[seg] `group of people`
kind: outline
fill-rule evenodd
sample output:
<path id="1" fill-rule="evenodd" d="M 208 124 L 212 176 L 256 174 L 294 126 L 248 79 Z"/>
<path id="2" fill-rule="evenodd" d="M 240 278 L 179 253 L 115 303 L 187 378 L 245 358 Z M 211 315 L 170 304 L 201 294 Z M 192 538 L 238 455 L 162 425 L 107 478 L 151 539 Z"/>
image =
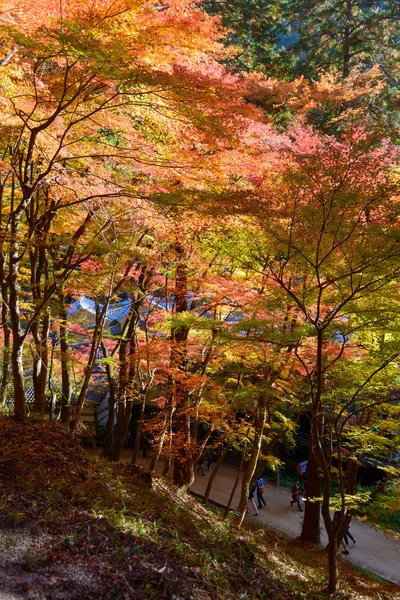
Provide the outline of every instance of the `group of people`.
<path id="1" fill-rule="evenodd" d="M 259 510 L 266 506 L 266 502 L 263 495 L 265 488 L 265 483 L 263 478 L 259 477 L 250 487 L 249 494 L 248 498 L 254 508 L 254 514 L 256 517 L 259 513 Z M 303 511 L 300 504 L 302 491 L 299 485 L 299 481 L 296 481 L 291 490 L 292 495 L 292 499 L 290 503 L 292 507 L 294 503 L 297 504 L 299 511 Z M 257 497 L 258 507 L 255 500 L 255 499 L 255 493 Z"/>
<path id="2" fill-rule="evenodd" d="M 204 464 L 206 464 L 208 472 L 209 471 L 211 471 L 211 467 L 213 463 L 213 457 L 211 451 L 208 450 L 207 452 L 203 453 L 198 462 L 197 461 L 196 469 L 197 473 L 200 473 L 205 476 Z"/>
<path id="3" fill-rule="evenodd" d="M 266 502 L 263 495 L 265 488 L 265 482 L 263 477 L 259 477 L 250 487 L 248 499 L 254 509 L 254 514 L 255 516 L 259 515 L 259 510 L 266 506 Z M 300 486 L 299 480 L 296 480 L 291 488 L 291 493 L 292 499 L 290 502 L 290 506 L 297 505 L 299 511 L 303 512 L 301 505 L 302 495 L 303 491 Z M 210 451 L 206 451 L 199 460 L 196 467 L 197 472 L 205 476 L 204 465 L 205 463 L 209 472 L 213 463 L 213 457 Z M 349 554 L 348 547 L 350 538 L 355 545 L 356 541 L 350 531 L 350 523 L 342 540 L 343 554 Z M 340 512 L 335 513 L 335 517 L 339 516 Z M 255 495 L 258 499 L 256 504 Z"/>

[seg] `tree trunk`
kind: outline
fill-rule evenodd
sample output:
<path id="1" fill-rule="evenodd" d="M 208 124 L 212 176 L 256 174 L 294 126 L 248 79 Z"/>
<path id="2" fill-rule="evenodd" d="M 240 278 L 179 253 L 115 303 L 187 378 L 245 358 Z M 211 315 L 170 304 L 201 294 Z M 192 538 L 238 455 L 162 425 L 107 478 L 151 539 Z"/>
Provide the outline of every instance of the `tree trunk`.
<path id="1" fill-rule="evenodd" d="M 54 342 L 51 347 L 50 360 L 48 375 L 48 386 L 50 393 L 50 407 L 49 420 L 53 420 L 58 419 L 59 415 L 56 416 L 56 406 L 57 398 L 56 389 L 54 386 L 53 378 L 54 356 Z"/>
<path id="2" fill-rule="evenodd" d="M 173 409 L 172 407 L 168 407 L 168 411 L 164 417 L 163 430 L 160 436 L 158 444 L 156 450 L 153 452 L 149 466 L 149 471 L 154 472 L 157 463 L 161 454 L 163 448 L 165 437 L 167 433 L 168 424 L 170 420 L 169 414 Z"/>
<path id="3" fill-rule="evenodd" d="M 316 545 L 320 543 L 321 536 L 320 525 L 320 515 L 321 505 L 320 501 L 308 501 L 321 496 L 321 481 L 319 473 L 319 468 L 315 450 L 314 436 L 319 434 L 319 432 L 314 432 L 312 427 L 307 469 L 307 499 L 305 503 L 303 524 L 302 527 L 301 538 L 306 541 Z"/>
<path id="4" fill-rule="evenodd" d="M 96 314 L 96 323 L 93 335 L 89 357 L 85 369 L 85 373 L 83 382 L 78 399 L 76 407 L 75 419 L 70 433 L 75 434 L 79 426 L 81 413 L 85 400 L 91 377 L 95 363 L 100 342 L 102 335 L 105 319 L 109 303 L 109 296 L 107 300 L 104 304 L 100 313 Z"/>
<path id="5" fill-rule="evenodd" d="M 128 355 L 130 355 L 130 343 L 126 340 L 121 344 L 120 353 L 120 357 L 119 394 L 117 406 L 117 417 L 116 432 L 113 446 L 112 459 L 115 461 L 119 461 L 128 431 L 131 419 L 133 402 L 132 397 L 132 387 L 130 379 L 131 367 L 129 363 Z M 129 354 L 126 353 L 129 346 Z"/>
<path id="6" fill-rule="evenodd" d="M 206 445 L 214 429 L 213 427 L 209 427 L 209 428 L 201 443 L 198 447 L 194 455 L 192 451 L 191 461 L 188 461 L 187 468 L 186 479 L 181 482 L 180 489 L 183 492 L 188 490 L 193 483 L 195 479 L 195 466 L 198 461 L 203 454 L 205 450 Z"/>
<path id="7" fill-rule="evenodd" d="M 187 388 L 186 381 L 188 328 L 179 324 L 171 330 L 171 368 L 174 372 L 173 379 L 173 390 L 171 394 L 175 400 L 175 457 L 173 479 L 175 485 L 183 488 L 188 480 L 191 460 L 191 445 L 190 418 L 187 411 Z M 181 239 L 183 235 L 182 232 L 178 231 L 175 245 L 176 263 L 175 308 L 175 314 L 179 315 L 187 311 L 188 283 L 188 269 L 186 261 L 186 249 Z"/>
<path id="8" fill-rule="evenodd" d="M 256 418 L 254 440 L 249 461 L 242 483 L 241 495 L 236 515 L 233 521 L 234 525 L 240 527 L 246 514 L 248 505 L 249 487 L 256 468 L 260 452 L 264 427 L 266 419 L 267 393 L 263 392 L 259 400 Z"/>
<path id="9" fill-rule="evenodd" d="M 132 412 L 132 407 L 133 403 L 131 399 L 127 398 L 123 399 L 119 399 L 118 403 L 117 424 L 117 428 L 113 447 L 112 458 L 115 461 L 119 461 L 121 457 L 122 449 L 123 449 L 127 433 L 129 428 Z"/>
<path id="10" fill-rule="evenodd" d="M 39 325 L 38 320 L 32 324 L 32 333 L 35 345 L 35 354 L 33 362 L 33 384 L 35 397 L 34 400 L 34 411 L 43 417 L 45 413 L 46 403 L 45 395 L 46 391 L 46 383 L 48 372 L 48 340 L 50 324 L 50 317 L 48 313 L 44 317 L 42 322 L 41 333 L 39 333 Z"/>
<path id="11" fill-rule="evenodd" d="M 316 354 L 315 387 L 313 391 L 313 398 L 311 424 L 311 435 L 309 457 L 307 467 L 307 501 L 305 507 L 305 512 L 301 536 L 302 539 L 315 544 L 320 544 L 320 511 L 321 505 L 320 501 L 309 501 L 315 498 L 320 497 L 321 493 L 320 486 L 320 479 L 321 473 L 325 475 L 325 489 L 330 478 L 330 473 L 326 461 L 323 449 L 323 440 L 324 426 L 322 405 L 323 379 L 323 349 L 324 331 L 317 325 L 317 343 Z M 327 501 L 329 502 L 329 491 L 328 489 Z"/>
<path id="12" fill-rule="evenodd" d="M 335 535 L 330 538 L 328 549 L 328 568 L 329 574 L 328 587 L 330 592 L 332 593 L 336 592 L 337 585 L 338 581 L 338 569 L 337 562 L 338 542 L 337 535 Z"/>
<path id="13" fill-rule="evenodd" d="M 140 405 L 140 409 L 139 418 L 137 422 L 134 441 L 134 444 L 132 460 L 132 464 L 136 464 L 139 456 L 141 435 L 144 422 L 145 404 L 145 400 L 146 398 L 145 393 L 143 399 Z"/>
<path id="14" fill-rule="evenodd" d="M 208 503 L 213 483 L 217 475 L 219 469 L 227 453 L 229 447 L 230 446 L 226 445 L 221 452 L 213 469 L 209 478 L 207 486 L 203 498 L 203 503 L 206 504 Z"/>
<path id="15" fill-rule="evenodd" d="M 143 269 L 140 278 L 140 288 L 142 292 L 132 303 L 131 310 L 128 318 L 129 322 L 126 332 L 126 336 L 121 341 L 119 352 L 120 369 L 119 376 L 119 387 L 117 409 L 117 425 L 112 456 L 113 460 L 119 461 L 121 453 L 129 427 L 132 413 L 133 397 L 133 387 L 135 371 L 134 361 L 136 360 L 137 338 L 137 328 L 139 321 L 139 313 L 144 298 L 145 282 L 145 269 Z"/>
<path id="16" fill-rule="evenodd" d="M 112 456 L 114 439 L 114 431 L 115 411 L 117 395 L 117 383 L 115 378 L 113 365 L 108 360 L 106 363 L 106 374 L 109 388 L 108 409 L 108 413 L 103 451 L 103 456 L 110 459 Z M 108 357 L 107 348 L 102 339 L 101 344 L 104 358 Z"/>
<path id="17" fill-rule="evenodd" d="M 10 355 L 10 341 L 11 343 L 10 329 L 8 324 L 9 298 L 8 282 L 6 276 L 6 257 L 4 252 L 5 232 L 3 225 L 3 210 L 4 190 L 7 180 L 7 175 L 4 181 L 0 174 L 0 272 L 1 294 L 2 303 L 1 314 L 1 318 L 3 333 L 3 343 L 2 372 L 0 386 L 0 406 L 4 405 L 6 400 L 6 392 L 9 379 Z"/>
<path id="18" fill-rule="evenodd" d="M 243 469 L 245 455 L 246 449 L 244 448 L 241 455 L 241 460 L 239 466 L 239 467 L 235 481 L 226 507 L 223 515 L 223 519 L 227 518 L 233 501 L 234 495 L 238 485 Z"/>
<path id="19" fill-rule="evenodd" d="M 14 409 L 15 419 L 21 423 L 25 420 L 27 415 L 25 395 L 23 359 L 23 338 L 20 336 L 13 335 L 12 356 L 11 354 L 12 362 L 13 381 L 14 391 Z"/>
<path id="20" fill-rule="evenodd" d="M 0 259 L 0 275 L 1 287 L 2 303 L 1 314 L 3 334 L 3 350 L 2 371 L 0 387 L 0 406 L 5 405 L 7 387 L 9 379 L 10 359 L 10 329 L 8 323 L 8 315 L 9 295 L 5 272 L 5 258 L 3 253 L 1 250 Z"/>
<path id="21" fill-rule="evenodd" d="M 103 456 L 107 458 L 111 458 L 113 453 L 114 437 L 114 429 L 116 409 L 116 394 L 115 385 L 110 385 L 109 388 L 108 409 L 108 413 L 106 425 L 105 436 L 103 451 Z"/>
<path id="22" fill-rule="evenodd" d="M 63 285 L 58 289 L 59 313 L 60 317 L 59 321 L 60 331 L 60 350 L 61 354 L 60 358 L 61 364 L 61 390 L 62 394 L 61 399 L 61 413 L 60 418 L 62 423 L 67 426 L 70 420 L 72 387 L 71 383 L 70 368 L 70 356 L 68 339 L 67 320 L 67 315 Z"/>
<path id="23" fill-rule="evenodd" d="M 19 254 L 18 250 L 19 230 L 19 216 L 14 214 L 10 217 L 11 225 L 11 234 L 8 283 L 9 283 L 10 299 L 9 307 L 12 332 L 12 350 L 11 357 L 12 373 L 14 392 L 14 413 L 16 421 L 23 422 L 27 417 L 23 361 L 24 336 L 21 328 L 19 298 L 20 291 L 19 278 Z"/>

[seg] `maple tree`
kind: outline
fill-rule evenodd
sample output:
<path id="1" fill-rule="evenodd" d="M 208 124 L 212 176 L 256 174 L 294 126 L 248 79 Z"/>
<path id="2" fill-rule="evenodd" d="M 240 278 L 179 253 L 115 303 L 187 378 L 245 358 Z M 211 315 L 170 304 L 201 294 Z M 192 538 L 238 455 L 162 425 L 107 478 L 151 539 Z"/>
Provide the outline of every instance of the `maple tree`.
<path id="1" fill-rule="evenodd" d="M 198 177 L 199 169 L 207 163 L 207 147 L 223 152 L 231 131 L 242 129 L 244 113 L 250 118 L 257 114 L 244 100 L 237 80 L 216 63 L 222 52 L 215 22 L 185 3 L 176 3 L 161 12 L 140 2 L 107 3 L 103 0 L 90 5 L 73 2 L 47 2 L 45 13 L 29 3 L 1 3 L 1 13 L 5 35 L 4 49 L 11 49 L 0 72 L 2 88 L 1 111 L 5 125 L 2 130 L 3 170 L 3 232 L 10 231 L 10 237 L 3 236 L 5 279 L 8 283 L 9 310 L 12 332 L 12 368 L 16 417 L 23 420 L 26 414 L 23 375 L 23 348 L 28 330 L 33 332 L 38 358 L 35 378 L 38 397 L 43 395 L 46 350 L 44 346 L 48 330 L 47 317 L 38 315 L 73 268 L 73 246 L 89 224 L 113 199 L 129 203 L 131 198 L 146 198 L 158 188 L 169 194 L 169 185 L 184 187 L 205 186 Z M 57 214 L 66 215 L 72 206 L 85 206 L 88 212 L 75 231 L 65 233 L 72 240 L 53 269 L 58 281 L 49 283 L 48 267 L 43 262 L 47 240 L 53 233 Z M 30 236 L 30 256 L 36 307 L 27 326 L 21 319 L 20 266 L 26 250 L 24 242 Z M 205 173 L 216 181 L 225 175 L 222 170 L 212 175 L 209 165 Z M 229 89 L 231 93 L 230 111 L 226 110 L 225 95 Z M 235 125 L 230 112 L 236 107 L 240 116 Z"/>
<path id="2" fill-rule="evenodd" d="M 399 216 L 396 183 L 393 170 L 397 160 L 396 149 L 356 126 L 350 124 L 340 139 L 317 134 L 308 129 L 293 131 L 281 151 L 279 165 L 260 182 L 255 194 L 260 198 L 246 224 L 252 235 L 244 234 L 249 248 L 243 261 L 247 267 L 262 274 L 275 286 L 279 288 L 301 317 L 302 323 L 295 334 L 294 351 L 308 384 L 312 426 L 307 485 L 307 497 L 317 501 L 307 501 L 302 536 L 315 542 L 318 536 L 320 483 L 319 473 L 323 474 L 323 515 L 328 535 L 331 531 L 329 508 L 331 470 L 324 449 L 324 406 L 331 384 L 330 374 L 338 362 L 346 358 L 353 340 L 353 315 L 361 312 L 366 300 L 376 302 L 398 277 L 398 249 L 395 226 Z M 336 546 L 332 535 L 330 551 L 330 588 L 336 588 Z M 370 328 L 381 319 L 384 306 L 372 311 L 363 325 L 359 322 L 357 328 Z M 385 366 L 399 357 L 396 349 L 381 363 Z"/>
<path id="3" fill-rule="evenodd" d="M 390 119 L 387 81 L 396 75 L 393 44 L 399 19 L 397 3 L 357 2 L 248 2 L 231 5 L 224 22 L 239 23 L 236 33 L 245 47 L 223 48 L 221 23 L 187 0 L 177 0 L 159 6 L 139 0 L 47 1 L 43 3 L 0 1 L 2 30 L 0 70 L 0 269 L 2 305 L 2 370 L 0 402 L 12 394 L 16 420 L 23 421 L 27 413 L 24 377 L 32 369 L 35 412 L 44 417 L 48 393 L 54 418 L 57 395 L 61 400 L 61 420 L 76 433 L 96 364 L 104 369 L 110 396 L 104 455 L 118 461 L 137 406 L 133 461 L 137 461 L 141 436 L 148 433 L 154 447 L 150 470 L 162 456 L 166 475 L 174 459 L 174 482 L 182 493 L 193 483 L 195 466 L 210 443 L 219 445 L 221 461 L 230 446 L 242 454 L 238 477 L 244 472 L 235 525 L 243 524 L 250 483 L 273 459 L 273 445 L 282 440 L 292 444 L 296 418 L 302 410 L 311 415 L 311 440 L 303 537 L 314 542 L 318 537 L 322 482 L 322 514 L 329 538 L 330 589 L 337 586 L 336 550 L 352 512 L 362 501 L 355 488 L 360 457 L 372 452 L 385 458 L 396 436 L 398 412 L 391 399 L 399 353 L 396 309 L 399 276 L 397 147 L 381 135 Z M 93 300 L 95 322 L 70 323 L 68 302 L 85 294 Z M 106 315 L 122 295 L 130 300 L 128 313 L 120 331 L 112 333 L 106 325 Z M 265 71 L 285 78 L 285 82 L 249 72 L 238 75 L 222 66 L 224 62 L 251 70 L 262 63 Z M 145 412 L 150 393 L 158 415 L 145 425 Z M 385 56 L 377 50 L 377 34 L 384 31 Z M 284 57 L 295 47 L 305 50 L 293 60 Z M 289 25 L 295 33 L 277 48 Z M 331 520 L 330 508 L 340 509 L 340 520 Z M 79 349 L 70 346 L 74 337 L 84 341 Z M 219 13 L 221 6 L 207 2 L 208 10 Z M 332 497 L 331 483 L 339 484 L 339 495 Z M 310 78 L 291 81 L 298 72 Z M 323 41 L 317 48 L 312 42 L 315 36 Z M 72 415 L 72 396 L 78 401 Z M 332 10 L 339 18 L 332 24 Z"/>

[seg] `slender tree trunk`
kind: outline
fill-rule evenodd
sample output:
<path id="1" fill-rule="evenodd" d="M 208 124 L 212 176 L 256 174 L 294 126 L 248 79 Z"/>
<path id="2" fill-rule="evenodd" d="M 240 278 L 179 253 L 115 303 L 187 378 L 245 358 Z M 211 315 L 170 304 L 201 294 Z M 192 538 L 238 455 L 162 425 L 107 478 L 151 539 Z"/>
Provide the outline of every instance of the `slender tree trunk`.
<path id="1" fill-rule="evenodd" d="M 162 473 L 163 477 L 167 477 L 172 463 L 172 454 L 173 432 L 173 424 L 175 409 L 173 405 L 174 396 L 173 387 L 173 377 L 169 375 L 168 380 L 167 404 L 166 409 L 167 410 L 166 417 L 165 429 L 162 438 L 162 444 L 161 448 L 166 446 L 165 439 L 167 436 L 167 447 L 163 453 L 165 457 L 164 462 Z"/>
<path id="2" fill-rule="evenodd" d="M 246 451 L 245 447 L 242 452 L 239 467 L 235 481 L 233 486 L 231 492 L 228 502 L 223 515 L 223 519 L 227 518 L 233 501 L 234 495 L 238 486 L 243 469 L 244 461 Z"/>
<path id="3" fill-rule="evenodd" d="M 23 337 L 17 334 L 13 334 L 13 338 L 12 353 L 11 357 L 12 361 L 13 383 L 14 389 L 14 409 L 15 419 L 20 422 L 24 421 L 27 415 L 25 395 L 23 359 Z"/>
<path id="4" fill-rule="evenodd" d="M 140 312 L 145 296 L 145 291 L 148 284 L 148 276 L 146 267 L 143 267 L 139 277 L 139 288 L 140 292 L 134 300 L 132 297 L 132 304 L 130 313 L 128 319 L 128 325 L 126 331 L 123 335 L 119 349 L 120 370 L 119 377 L 119 387 L 117 409 L 117 429 L 114 442 L 112 458 L 117 461 L 119 460 L 123 446 L 129 427 L 132 413 L 134 384 L 136 366 L 135 365 L 138 341 L 137 338 L 137 329 L 140 317 Z"/>
<path id="5" fill-rule="evenodd" d="M 50 323 L 50 317 L 48 313 L 43 317 L 40 334 L 39 332 L 39 323 L 35 322 L 32 326 L 32 333 L 35 345 L 35 354 L 33 362 L 33 383 L 35 396 L 34 401 L 34 411 L 43 417 L 45 412 L 46 404 L 45 394 L 46 392 L 46 384 L 48 372 L 48 342 Z"/>
<path id="6" fill-rule="evenodd" d="M 127 395 L 124 400 L 120 398 L 118 402 L 117 425 L 113 448 L 112 457 L 113 461 L 120 461 L 122 451 L 125 441 L 129 427 L 132 413 L 132 408 L 133 404 L 132 400 L 128 397 L 129 391 L 127 391 Z"/>
<path id="7" fill-rule="evenodd" d="M 234 525 L 240 527 L 245 517 L 248 505 L 249 487 L 256 468 L 260 452 L 264 427 L 265 426 L 266 416 L 267 395 L 264 391 L 259 400 L 255 426 L 255 432 L 253 444 L 249 461 L 242 483 L 241 495 L 236 515 L 233 521 Z"/>
<path id="8" fill-rule="evenodd" d="M 9 300 L 8 287 L 5 272 L 5 258 L 2 251 L 0 257 L 0 275 L 1 285 L 2 303 L 1 314 L 3 334 L 3 349 L 2 372 L 0 386 L 0 406 L 5 404 L 7 387 L 9 379 L 10 363 L 10 340 L 11 342 L 10 329 L 8 323 L 8 310 Z"/>
<path id="9" fill-rule="evenodd" d="M 141 435 L 144 422 L 145 404 L 146 394 L 145 396 L 145 392 L 143 399 L 140 405 L 140 409 L 139 418 L 137 422 L 134 441 L 134 444 L 132 460 L 132 464 L 136 464 L 139 456 Z"/>
<path id="10" fill-rule="evenodd" d="M 337 535 L 335 535 L 330 538 L 328 549 L 328 569 L 329 573 L 328 586 L 330 592 L 334 593 L 336 590 L 338 582 L 338 567 L 337 562 L 338 542 Z"/>
<path id="11" fill-rule="evenodd" d="M 321 482 L 320 478 L 321 474 L 326 476 L 325 485 L 330 477 L 323 449 L 323 439 L 324 427 L 322 405 L 321 406 L 323 385 L 323 337 L 324 333 L 322 329 L 317 326 L 317 337 L 315 385 L 312 409 L 311 426 L 311 435 L 309 457 L 307 467 L 307 501 L 305 506 L 305 510 L 301 538 L 314 544 L 320 544 L 320 515 L 321 505 L 320 501 L 309 501 L 315 498 L 320 497 L 321 493 L 320 486 Z M 329 501 L 329 492 L 328 490 L 328 503 Z"/>
<path id="12" fill-rule="evenodd" d="M 353 458 L 349 456 L 347 460 L 346 477 L 346 493 L 351 495 L 355 494 L 356 491 L 357 477 L 359 465 L 357 461 Z"/>
<path id="13" fill-rule="evenodd" d="M 133 381 L 130 379 L 134 371 L 132 363 L 134 359 L 135 345 L 135 333 L 139 318 L 136 312 L 131 318 L 129 329 L 128 338 L 121 343 L 120 352 L 119 396 L 117 406 L 117 425 L 113 448 L 112 459 L 115 461 L 119 461 L 130 423 L 132 412 L 133 400 L 132 396 L 133 390 Z"/>
<path id="14" fill-rule="evenodd" d="M 187 346 L 188 328 L 180 325 L 172 329 L 171 336 L 171 367 L 174 371 L 174 394 L 176 410 L 175 415 L 175 457 L 173 478 L 174 484 L 183 489 L 188 480 L 191 457 L 191 444 L 190 419 L 187 409 L 187 387 L 186 380 L 187 358 Z M 178 230 L 175 246 L 176 260 L 175 312 L 178 315 L 187 311 L 188 285 L 188 269 L 186 261 L 186 249 L 182 240 L 183 234 Z"/>
<path id="15" fill-rule="evenodd" d="M 172 418 L 172 414 L 170 417 L 170 412 L 172 413 L 174 407 L 169 406 L 166 413 L 164 417 L 163 429 L 161 434 L 156 448 L 153 452 L 150 462 L 149 467 L 150 472 L 154 472 L 157 463 L 160 457 L 163 447 L 169 424 Z"/>
<path id="16" fill-rule="evenodd" d="M 10 361 L 10 329 L 8 323 L 8 317 L 9 295 L 8 284 L 6 276 L 6 257 L 4 252 L 5 232 L 3 225 L 4 188 L 7 181 L 7 176 L 4 181 L 0 174 L 0 273 L 1 295 L 2 302 L 1 315 L 1 320 L 3 332 L 3 343 L 2 372 L 0 386 L 0 406 L 4 405 L 6 400 L 6 392 L 9 379 Z"/>
<path id="17" fill-rule="evenodd" d="M 113 453 L 114 437 L 114 431 L 116 408 L 117 397 L 116 392 L 116 383 L 109 385 L 108 412 L 105 434 L 104 446 L 103 451 L 103 455 L 108 458 L 111 458 Z"/>
<path id="18" fill-rule="evenodd" d="M 54 386 L 53 378 L 54 358 L 54 343 L 51 347 L 50 358 L 50 363 L 48 373 L 48 388 L 50 392 L 50 409 L 49 420 L 57 419 L 59 415 L 56 418 L 56 405 L 57 397 L 56 390 Z"/>
<path id="19" fill-rule="evenodd" d="M 68 425 L 70 420 L 72 387 L 71 383 L 70 364 L 70 353 L 68 339 L 67 316 L 64 287 L 62 286 L 58 289 L 59 313 L 60 317 L 59 321 L 60 331 L 60 350 L 61 354 L 60 358 L 61 366 L 61 390 L 62 394 L 61 399 L 61 421 L 64 425 Z"/>
<path id="20" fill-rule="evenodd" d="M 195 479 L 195 466 L 198 461 L 204 452 L 208 441 L 213 430 L 213 427 L 210 427 L 207 432 L 201 443 L 198 447 L 195 454 L 192 453 L 191 459 L 192 460 L 188 461 L 186 477 L 185 481 L 181 481 L 180 490 L 183 492 L 188 490 L 193 483 Z"/>
<path id="21" fill-rule="evenodd" d="M 207 487 L 204 494 L 203 499 L 203 503 L 206 504 L 208 503 L 213 483 L 217 475 L 219 469 L 222 464 L 225 457 L 227 453 L 229 447 L 227 444 L 222 450 L 212 471 L 208 481 Z"/>
<path id="22" fill-rule="evenodd" d="M 114 432 L 115 410 L 117 398 L 117 383 L 115 377 L 113 365 L 108 360 L 106 363 L 106 374 L 109 388 L 108 409 L 108 413 L 106 425 L 105 439 L 104 441 L 103 454 L 107 459 L 112 457 L 114 437 Z M 101 344 L 104 357 L 108 358 L 108 350 L 102 339 Z"/>
<path id="23" fill-rule="evenodd" d="M 12 352 L 11 357 L 12 373 L 14 392 L 14 413 L 16 421 L 23 422 L 27 417 L 23 361 L 24 335 L 21 329 L 19 295 L 20 295 L 19 272 L 19 228 L 19 215 L 14 213 L 10 219 L 11 239 L 10 244 L 9 275 L 8 279 L 10 296 L 10 304 L 9 304 L 12 333 Z M 14 186 L 13 185 L 12 194 L 13 195 Z"/>
<path id="24" fill-rule="evenodd" d="M 96 316 L 96 325 L 94 330 L 90 352 L 87 364 L 85 368 L 85 373 L 83 382 L 78 399 L 76 407 L 75 419 L 70 433 L 75 434 L 80 423 L 80 419 L 91 377 L 95 363 L 104 325 L 106 315 L 109 303 L 109 297 L 104 304 L 102 310 Z"/>
<path id="25" fill-rule="evenodd" d="M 302 539 L 316 545 L 320 543 L 320 517 L 321 505 L 320 501 L 308 501 L 321 496 L 321 481 L 319 467 L 315 447 L 315 437 L 320 435 L 321 431 L 314 431 L 312 426 L 309 452 L 307 468 L 307 501 L 305 502 L 304 515 L 301 536 Z"/>

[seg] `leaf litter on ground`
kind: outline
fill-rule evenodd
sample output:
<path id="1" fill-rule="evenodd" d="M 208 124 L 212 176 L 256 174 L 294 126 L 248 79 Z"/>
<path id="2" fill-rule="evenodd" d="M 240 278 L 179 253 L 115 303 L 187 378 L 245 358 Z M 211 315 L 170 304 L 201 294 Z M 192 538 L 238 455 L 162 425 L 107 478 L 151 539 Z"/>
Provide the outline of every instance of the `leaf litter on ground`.
<path id="1" fill-rule="evenodd" d="M 209 510 L 188 494 L 179 495 L 171 482 L 132 465 L 112 463 L 89 454 L 57 423 L 32 420 L 20 425 L 7 416 L 0 416 L 0 578 L 3 582 L 1 599 L 55 600 L 112 599 L 231 600 L 244 599 L 292 600 L 334 598 L 347 599 L 400 598 L 397 586 L 372 579 L 348 563 L 339 594 L 332 596 L 323 591 L 326 586 L 326 556 L 319 551 L 279 535 L 251 520 L 238 532 L 228 521 L 222 521 L 218 510 Z"/>

